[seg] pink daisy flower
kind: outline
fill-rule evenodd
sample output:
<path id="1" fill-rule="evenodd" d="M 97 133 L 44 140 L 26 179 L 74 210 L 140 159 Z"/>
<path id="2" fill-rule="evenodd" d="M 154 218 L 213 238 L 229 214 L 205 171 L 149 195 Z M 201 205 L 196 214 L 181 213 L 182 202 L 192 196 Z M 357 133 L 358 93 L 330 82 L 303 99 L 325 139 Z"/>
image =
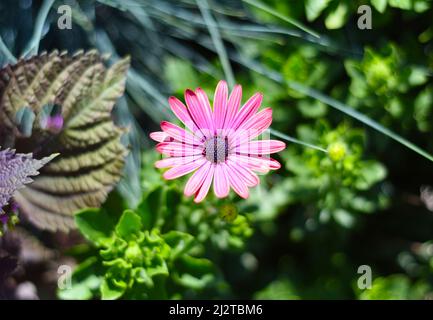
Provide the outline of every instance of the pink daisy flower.
<path id="1" fill-rule="evenodd" d="M 220 81 L 216 89 L 212 108 L 206 94 L 201 88 L 197 88 L 195 92 L 189 89 L 185 91 L 186 106 L 178 99 L 174 97 L 169 97 L 169 103 L 172 111 L 186 127 L 186 130 L 170 122 L 162 121 L 161 126 L 162 131 L 150 133 L 150 137 L 159 143 L 156 147 L 159 153 L 169 156 L 155 163 L 156 168 L 171 168 L 163 174 L 164 179 L 171 180 L 193 172 L 186 185 L 184 192 L 186 196 L 195 195 L 195 202 L 201 202 L 208 193 L 212 182 L 215 195 L 220 198 L 228 196 L 231 187 L 241 198 L 247 198 L 249 194 L 249 188 L 257 185 L 260 181 L 257 173 L 266 173 L 270 170 L 275 170 L 281 167 L 278 161 L 270 158 L 269 154 L 278 152 L 285 149 L 285 143 L 277 140 L 256 140 L 272 123 L 272 108 L 266 108 L 258 112 L 263 98 L 262 94 L 256 93 L 240 108 L 242 93 L 241 85 L 236 85 L 228 98 L 228 86 L 225 81 Z"/>

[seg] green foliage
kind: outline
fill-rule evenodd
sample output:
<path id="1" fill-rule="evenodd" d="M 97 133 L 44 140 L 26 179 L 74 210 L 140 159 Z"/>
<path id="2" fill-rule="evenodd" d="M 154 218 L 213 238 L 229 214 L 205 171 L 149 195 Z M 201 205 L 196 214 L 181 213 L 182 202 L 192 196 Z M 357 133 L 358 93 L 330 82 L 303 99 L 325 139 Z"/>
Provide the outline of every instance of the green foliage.
<path id="1" fill-rule="evenodd" d="M 229 213 L 226 211 L 237 211 L 236 206 L 232 204 L 221 205 L 215 204 L 207 208 L 202 208 L 191 211 L 191 205 L 184 205 L 179 208 L 179 214 L 177 220 L 179 227 L 194 231 L 198 239 L 203 242 L 208 242 L 221 250 L 229 248 L 234 249 L 243 249 L 245 242 L 253 233 L 249 219 L 244 215 L 237 214 L 233 217 L 227 216 L 234 213 Z"/>
<path id="2" fill-rule="evenodd" d="M 267 287 L 256 293 L 255 297 L 256 299 L 281 300 L 296 300 L 300 298 L 296 293 L 296 290 L 290 280 L 286 279 L 280 279 L 282 280 L 277 280 L 269 284 Z"/>
<path id="3" fill-rule="evenodd" d="M 405 10 L 412 10 L 416 12 L 423 12 L 427 10 L 431 7 L 431 2 L 427 0 L 371 0 L 371 4 L 380 12 L 382 13 L 386 10 L 387 4 L 391 7 L 397 8 Z"/>
<path id="4" fill-rule="evenodd" d="M 211 193 L 207 199 L 206 203 L 198 204 L 193 203 L 190 198 L 183 197 L 183 188 L 185 181 L 175 181 L 169 182 L 161 180 L 161 174 L 151 165 L 157 159 L 157 155 L 151 152 L 146 152 L 143 157 L 148 161 L 142 170 L 142 179 L 145 190 L 142 200 L 136 211 L 141 215 L 147 226 L 156 226 L 168 231 L 172 228 L 193 234 L 202 243 L 222 249 L 239 249 L 243 248 L 247 239 L 253 234 L 252 225 L 254 218 L 253 212 L 233 195 L 227 200 L 216 199 Z"/>
<path id="5" fill-rule="evenodd" d="M 404 275 L 397 274 L 386 277 L 379 277 L 374 280 L 371 288 L 363 291 L 358 295 L 361 300 L 394 300 L 423 299 L 428 289 L 425 284 L 417 283 L 419 284 L 412 284 L 409 278 Z"/>
<path id="6" fill-rule="evenodd" d="M 54 27 L 58 16 L 45 5 L 25 10 L 17 9 L 16 1 L 6 0 L 0 3 L 0 62 L 12 61 L 27 51 L 63 49 L 73 52 L 80 48 L 96 47 L 102 53 L 110 52 L 113 57 L 101 65 L 86 54 L 81 56 L 95 72 L 82 87 L 90 92 L 74 100 L 75 108 L 87 119 L 86 107 L 98 105 L 111 108 L 123 87 L 124 73 L 109 71 L 127 68 L 127 59 L 115 64 L 124 55 L 132 55 L 132 65 L 127 76 L 126 94 L 119 102 L 115 115 L 120 124 L 128 124 L 134 131 L 125 138 L 132 145 L 133 155 L 121 184 L 122 197 L 115 190 L 100 209 L 101 198 L 74 216 L 79 230 L 87 240 L 67 253 L 76 261 L 71 289 L 57 292 L 62 299 L 244 298 L 275 299 L 431 299 L 433 285 L 431 196 L 420 195 L 431 175 L 431 164 L 391 141 L 390 137 L 429 159 L 431 150 L 433 83 L 431 73 L 433 63 L 431 13 L 431 0 L 317 0 L 295 1 L 264 0 L 226 1 L 181 1 L 99 0 L 97 11 L 92 1 L 67 1 L 73 9 L 73 31 L 62 31 Z M 216 82 L 220 79 L 230 80 L 232 72 L 243 88 L 244 97 L 260 90 L 264 95 L 264 106 L 273 108 L 272 135 L 297 138 L 320 148 L 314 149 L 289 143 L 287 151 L 277 156 L 283 167 L 274 173 L 260 177 L 261 183 L 245 201 L 233 196 L 223 201 L 210 195 L 204 203 L 196 204 L 182 194 L 185 180 L 163 181 L 160 172 L 153 167 L 157 153 L 141 150 L 154 148 L 146 136 L 163 120 L 172 120 L 166 99 L 170 95 L 181 96 L 186 88 L 203 87 L 212 101 Z M 55 113 L 57 106 L 43 97 L 52 93 L 44 81 L 34 81 L 23 100 L 13 82 L 3 78 L 15 100 L 21 101 L 4 119 L 13 124 L 20 143 L 6 142 L 19 148 L 25 147 L 46 114 Z M 104 152 L 79 148 L 69 148 L 71 161 L 61 167 L 76 168 L 67 175 L 70 181 L 109 160 L 125 152 L 111 145 Z M 29 62 L 28 76 L 39 68 L 69 79 L 66 86 L 55 85 L 50 88 L 67 91 L 75 76 L 87 77 L 85 69 L 61 66 L 50 72 L 64 56 L 60 55 L 35 67 Z M 96 136 L 106 138 L 117 131 L 105 112 L 104 121 L 90 121 L 80 126 L 57 133 L 54 129 L 43 130 L 46 137 L 84 135 L 86 128 L 106 124 Z M 106 194 L 120 177 L 120 165 L 112 172 L 72 185 L 82 191 L 92 184 L 94 193 Z M 356 26 L 359 5 L 372 5 L 373 30 L 361 30 Z M 362 264 L 371 265 L 373 272 L 372 289 L 359 290 L 357 267 Z M 72 212 L 90 204 L 81 201 L 69 203 L 66 195 L 63 207 L 73 207 L 65 219 L 72 223 Z M 93 104 L 91 95 L 101 89 L 109 99 Z M 44 232 L 44 240 L 52 247 L 64 249 L 57 236 L 47 240 Z M 114 88 L 96 85 L 104 76 L 113 78 Z M 67 184 L 51 183 L 50 195 Z M 42 177 L 54 181 L 56 173 L 42 171 Z M 54 140 L 55 153 L 66 141 Z M 93 135 L 86 135 L 82 142 L 93 142 Z M 32 25 L 15 21 L 37 21 L 34 30 Z M 418 150 L 409 140 L 424 148 Z M 62 222 L 56 221 L 51 225 L 62 226 Z M 84 157 L 76 155 L 84 149 Z"/>
<path id="7" fill-rule="evenodd" d="M 361 108 L 375 117 L 382 117 L 382 123 L 390 123 L 390 119 L 398 119 L 403 128 L 412 125 L 413 118 L 411 115 L 415 113 L 415 120 L 417 121 L 418 127 L 426 129 L 425 120 L 426 111 L 425 102 L 428 97 L 424 91 L 424 97 L 417 98 L 425 100 L 419 100 L 413 107 L 407 93 L 411 90 L 416 89 L 425 84 L 428 79 L 425 71 L 419 67 L 409 66 L 405 65 L 401 56 L 400 50 L 394 45 L 388 45 L 377 52 L 367 47 L 362 61 L 354 61 L 350 60 L 346 61 L 345 66 L 348 73 L 351 78 L 350 91 L 351 95 L 348 100 L 348 103 L 357 108 Z M 387 114 L 383 114 L 383 110 L 386 110 Z M 376 107 L 381 105 L 381 109 Z"/>
<path id="8" fill-rule="evenodd" d="M 92 256 L 83 262 L 75 269 L 72 281 L 72 288 L 60 290 L 58 294 L 63 299 L 88 299 L 92 297 L 100 297 L 104 299 L 157 299 L 173 297 L 180 292 L 178 288 L 174 293 L 170 287 L 191 288 L 197 290 L 202 289 L 214 280 L 212 263 L 208 260 L 191 255 L 198 245 L 192 235 L 178 231 L 171 231 L 163 234 L 156 228 L 146 229 L 139 214 L 131 210 L 125 210 L 116 223 L 110 227 L 108 221 L 112 222 L 112 217 L 108 216 L 103 210 L 83 210 L 76 215 L 76 223 L 83 235 L 93 243 L 97 249 L 98 254 Z"/>
<path id="9" fill-rule="evenodd" d="M 343 28 L 350 20 L 352 14 L 357 12 L 358 7 L 362 5 L 371 5 L 381 14 L 386 13 L 387 9 L 392 9 L 393 8 L 421 13 L 427 11 L 431 6 L 431 1 L 427 0 L 378 0 L 362 1 L 358 0 L 354 1 L 338 0 L 311 0 L 299 1 L 299 4 L 295 5 L 284 2 L 279 3 L 275 0 L 267 0 L 274 5 L 277 6 L 282 14 L 289 14 L 293 17 L 300 17 L 303 13 L 309 22 L 320 20 L 326 28 L 330 30 Z"/>
<path id="10" fill-rule="evenodd" d="M 374 160 L 363 160 L 364 137 L 360 130 L 351 129 L 347 124 L 343 124 L 332 130 L 326 122 L 318 121 L 314 127 L 303 125 L 299 126 L 297 131 L 300 139 L 319 145 L 328 146 L 328 153 L 319 152 L 315 150 L 290 146 L 285 155 L 287 169 L 295 175 L 286 186 L 291 202 L 301 202 L 306 205 L 311 204 L 319 220 L 325 222 L 332 218 L 344 227 L 351 227 L 355 221 L 354 213 L 370 213 L 384 207 L 386 203 L 386 196 L 373 187 L 387 176 L 385 166 Z"/>
<path id="11" fill-rule="evenodd" d="M 195 88 L 199 86 L 199 81 L 196 73 L 192 65 L 185 61 L 179 59 L 173 58 L 169 58 L 165 63 L 164 73 L 168 83 L 171 85 L 173 93 L 180 95 L 184 92 L 185 88 Z"/>
<path id="12" fill-rule="evenodd" d="M 220 282 L 217 269 L 213 262 L 219 255 L 211 260 L 202 257 L 214 250 L 237 250 L 243 248 L 247 239 L 252 236 L 252 228 L 248 218 L 243 214 L 244 210 L 232 203 L 220 204 L 216 199 L 204 205 L 196 205 L 192 208 L 191 201 L 182 196 L 181 184 L 174 182 L 168 184 L 160 180 L 160 175 L 153 166 L 156 156 L 151 152 L 143 154 L 143 158 L 149 160 L 142 170 L 144 192 L 142 199 L 135 210 L 125 209 L 121 215 L 114 211 L 113 203 L 110 199 L 102 209 L 87 209 L 77 213 L 75 219 L 78 229 L 96 248 L 96 253 L 88 252 L 89 257 L 76 268 L 72 281 L 73 285 L 72 289 L 60 290 L 58 296 L 64 299 L 88 299 L 92 297 L 100 297 L 104 299 L 155 299 L 193 296 L 204 290 L 214 287 Z M 97 281 L 100 285 L 94 286 Z"/>
<path id="13" fill-rule="evenodd" d="M 315 88 L 322 89 L 325 84 L 321 79 L 330 72 L 330 65 L 322 61 L 317 62 L 319 55 L 318 51 L 311 47 L 304 46 L 299 48 L 290 55 L 284 63 L 283 71 L 284 79 L 296 81 Z M 295 91 L 289 89 L 289 94 L 296 98 L 305 98 L 305 96 Z"/>

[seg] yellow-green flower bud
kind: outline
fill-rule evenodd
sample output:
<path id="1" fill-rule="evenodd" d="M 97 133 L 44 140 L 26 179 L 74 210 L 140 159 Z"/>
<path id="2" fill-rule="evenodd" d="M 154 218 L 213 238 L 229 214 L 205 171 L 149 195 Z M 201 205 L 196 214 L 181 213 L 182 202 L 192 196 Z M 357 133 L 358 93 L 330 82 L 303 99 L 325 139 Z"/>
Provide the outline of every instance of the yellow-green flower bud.
<path id="1" fill-rule="evenodd" d="M 135 242 L 131 242 L 125 252 L 125 256 L 126 260 L 130 262 L 135 265 L 141 264 L 142 258 L 142 252 L 139 245 Z"/>
<path id="2" fill-rule="evenodd" d="M 336 162 L 340 161 L 345 157 L 347 150 L 347 148 L 345 144 L 341 142 L 336 142 L 329 145 L 328 150 L 329 157 L 330 157 L 332 161 Z"/>
<path id="3" fill-rule="evenodd" d="M 239 215 L 235 206 L 231 204 L 226 204 L 221 207 L 220 210 L 219 214 L 221 218 L 227 222 L 233 222 L 236 218 Z"/>

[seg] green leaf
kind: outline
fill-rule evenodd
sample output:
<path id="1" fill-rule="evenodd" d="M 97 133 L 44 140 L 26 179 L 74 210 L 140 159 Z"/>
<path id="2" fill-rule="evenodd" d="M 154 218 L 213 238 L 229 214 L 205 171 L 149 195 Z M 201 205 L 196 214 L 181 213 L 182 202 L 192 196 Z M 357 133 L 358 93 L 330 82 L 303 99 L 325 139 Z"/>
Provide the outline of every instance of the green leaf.
<path id="1" fill-rule="evenodd" d="M 101 278 L 95 275 L 90 275 L 83 281 L 75 284 L 73 283 L 71 288 L 62 290 L 59 290 L 57 294 L 60 299 L 67 300 L 87 300 L 91 299 L 94 295 L 94 291 L 99 288 L 101 284 Z"/>
<path id="2" fill-rule="evenodd" d="M 385 167 L 381 164 L 375 161 L 364 161 L 359 163 L 361 171 L 358 178 L 355 183 L 355 186 L 360 189 L 365 190 L 369 188 L 374 184 L 379 181 L 383 180 L 386 176 L 387 172 Z"/>
<path id="3" fill-rule="evenodd" d="M 331 0 L 307 0 L 305 3 L 306 16 L 307 16 L 308 21 L 313 21 L 318 17 L 319 17 L 322 12 L 328 5 L 330 1 Z"/>
<path id="4" fill-rule="evenodd" d="M 308 99 L 304 100 L 299 101 L 299 109 L 303 115 L 304 116 L 310 118 L 317 118 L 325 116 L 327 109 L 326 105 L 320 102 L 321 101 L 314 100 L 312 101 Z"/>
<path id="5" fill-rule="evenodd" d="M 154 283 L 152 279 L 148 274 L 145 268 L 139 267 L 132 270 L 132 276 L 137 282 L 146 285 L 147 287 L 151 287 L 155 284 Z"/>
<path id="6" fill-rule="evenodd" d="M 58 289 L 57 294 L 60 299 L 69 300 L 86 300 L 92 298 L 96 291 L 98 291 L 101 283 L 101 270 L 100 270 L 97 258 L 93 256 L 87 259 L 76 267 L 73 273 L 72 277 L 71 286 L 70 288 Z"/>
<path id="7" fill-rule="evenodd" d="M 347 4 L 343 3 L 340 3 L 337 8 L 328 15 L 325 20 L 325 24 L 328 30 L 329 29 L 338 29 L 342 27 L 345 23 L 347 18 L 348 12 L 348 8 Z"/>
<path id="8" fill-rule="evenodd" d="M 427 77 L 427 73 L 421 68 L 413 67 L 410 71 L 410 75 L 408 80 L 410 85 L 415 86 L 421 85 L 425 83 L 428 79 Z"/>
<path id="9" fill-rule="evenodd" d="M 146 269 L 147 272 L 150 277 L 160 276 L 164 276 L 165 277 L 169 275 L 169 271 L 166 263 L 161 256 L 156 256 L 152 264 L 147 266 Z"/>
<path id="10" fill-rule="evenodd" d="M 174 230 L 167 233 L 162 236 L 166 243 L 171 247 L 171 251 L 170 256 L 171 260 L 175 260 L 180 256 L 187 252 L 193 247 L 194 243 L 194 237 L 190 234 Z"/>
<path id="11" fill-rule="evenodd" d="M 365 300 L 403 300 L 410 299 L 410 295 L 411 285 L 409 278 L 404 275 L 397 274 L 386 277 L 381 277 L 374 279 L 371 289 L 362 291 L 360 294 L 360 299 Z"/>
<path id="12" fill-rule="evenodd" d="M 387 4 L 387 0 L 371 0 L 372 5 L 376 8 L 376 10 L 382 13 L 385 11 Z"/>
<path id="13" fill-rule="evenodd" d="M 140 216 L 142 220 L 144 228 L 147 230 L 154 228 L 161 228 L 167 220 L 170 220 L 170 216 L 176 213 L 177 207 L 181 200 L 181 196 L 175 186 L 159 185 L 145 193 L 137 208 L 137 212 Z"/>
<path id="14" fill-rule="evenodd" d="M 282 279 L 276 280 L 272 282 L 263 289 L 255 293 L 255 299 L 283 300 L 292 300 L 301 299 L 297 292 L 296 287 L 289 279 L 284 278 Z"/>
<path id="15" fill-rule="evenodd" d="M 131 210 L 125 210 L 122 215 L 118 223 L 115 228 L 117 234 L 121 237 L 125 239 L 127 239 L 131 238 L 131 235 L 134 234 L 138 233 L 142 228 L 143 227 L 140 216 L 138 214 Z"/>
<path id="16" fill-rule="evenodd" d="M 205 288 L 207 285 L 213 281 L 213 275 L 209 274 L 203 275 L 203 276 L 199 278 L 194 276 L 190 274 L 183 274 L 179 276 L 178 276 L 176 280 L 181 285 L 185 287 L 193 289 L 198 290 Z"/>
<path id="17" fill-rule="evenodd" d="M 158 186 L 146 194 L 143 194 L 143 197 L 140 202 L 137 208 L 137 213 L 141 218 L 142 224 L 145 230 L 151 230 L 155 225 L 158 217 L 161 210 L 161 201 L 163 193 L 164 187 L 162 186 Z"/>
<path id="18" fill-rule="evenodd" d="M 164 187 L 164 192 L 162 196 L 162 202 L 161 211 L 159 215 L 159 219 L 157 227 L 162 228 L 165 223 L 167 227 L 166 222 L 171 221 L 173 216 L 176 214 L 178 206 L 181 201 L 181 194 L 174 186 Z"/>
<path id="19" fill-rule="evenodd" d="M 87 208 L 89 209 L 84 209 L 76 213 L 75 218 L 75 222 L 78 228 L 83 235 L 90 241 L 99 246 L 105 243 L 111 237 L 115 224 L 114 219 L 103 209 L 91 208 Z"/>
<path id="20" fill-rule="evenodd" d="M 402 9 L 409 10 L 412 8 L 412 0 L 388 0 L 388 2 L 390 6 Z"/>
<path id="21" fill-rule="evenodd" d="M 175 263 L 176 267 L 175 269 L 174 280 L 181 285 L 190 288 L 198 290 L 205 287 L 214 280 L 214 274 L 213 276 L 214 268 L 212 262 L 206 259 L 192 257 L 190 256 L 184 255 Z"/>
<path id="22" fill-rule="evenodd" d="M 418 95 L 415 100 L 414 118 L 416 119 L 418 126 L 421 131 L 428 131 L 431 127 L 431 122 L 430 118 L 431 110 L 433 106 L 433 87 L 428 87 L 421 91 Z"/>
<path id="23" fill-rule="evenodd" d="M 164 71 L 165 77 L 170 85 L 173 91 L 178 93 L 182 93 L 187 88 L 197 88 L 200 84 L 197 75 L 194 69 L 191 64 L 187 61 L 176 58 L 170 58 L 165 61 L 164 67 Z"/>
<path id="24" fill-rule="evenodd" d="M 65 290 L 60 290 L 57 294 L 58 297 L 63 300 L 87 300 L 91 299 L 93 295 L 91 290 L 89 289 L 87 285 L 83 283 L 79 283 L 79 284 L 74 285 L 70 288 Z"/>
<path id="25" fill-rule="evenodd" d="M 374 211 L 376 208 L 374 202 L 360 196 L 356 196 L 352 195 L 350 199 L 350 205 L 352 209 L 362 212 L 366 213 L 370 213 Z"/>
<path id="26" fill-rule="evenodd" d="M 413 4 L 414 10 L 419 13 L 421 13 L 427 11 L 429 8 L 430 10 L 431 2 L 428 0 L 418 0 L 420 1 L 415 0 L 415 1 Z"/>
<path id="27" fill-rule="evenodd" d="M 350 228 L 354 225 L 355 221 L 355 218 L 347 211 L 343 209 L 338 209 L 332 213 L 333 216 L 336 221 L 342 226 L 346 228 Z"/>

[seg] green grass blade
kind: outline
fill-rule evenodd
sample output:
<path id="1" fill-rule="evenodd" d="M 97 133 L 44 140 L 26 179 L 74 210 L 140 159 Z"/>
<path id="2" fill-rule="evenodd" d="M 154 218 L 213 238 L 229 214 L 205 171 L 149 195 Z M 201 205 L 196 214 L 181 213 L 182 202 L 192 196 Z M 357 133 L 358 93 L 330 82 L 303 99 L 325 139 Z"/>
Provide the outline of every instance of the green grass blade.
<path id="1" fill-rule="evenodd" d="M 270 134 L 271 134 L 284 140 L 301 145 L 307 147 L 320 151 L 327 153 L 328 151 L 325 149 L 321 147 L 305 142 L 302 141 L 285 134 L 274 129 L 269 129 Z"/>
<path id="2" fill-rule="evenodd" d="M 233 73 L 230 63 L 216 23 L 209 11 L 209 8 L 207 0 L 196 0 L 197 4 L 209 31 L 210 35 L 223 67 L 226 78 L 230 87 L 234 87 L 235 83 L 235 79 Z"/>
<path id="3" fill-rule="evenodd" d="M 49 12 L 51 8 L 55 1 L 56 0 L 44 0 L 35 22 L 34 32 L 27 46 L 22 55 L 25 57 L 29 55 L 36 54 L 38 53 L 40 41 L 41 40 L 43 28 Z"/>
<path id="4" fill-rule="evenodd" d="M 324 103 L 349 116 L 363 123 L 381 133 L 396 141 L 422 156 L 433 162 L 433 156 L 419 147 L 407 140 L 406 139 L 363 114 L 353 109 L 345 104 L 334 99 L 320 92 L 293 81 L 288 81 L 287 84 L 290 88 L 306 95 Z"/>
<path id="5" fill-rule="evenodd" d="M 157 123 L 166 118 L 166 114 L 170 115 L 165 108 L 167 101 L 164 95 L 142 74 L 136 71 L 131 67 L 128 72 L 126 90 L 140 108 L 147 114 Z M 110 52 L 114 57 L 119 58 L 117 55 L 116 50 L 107 33 L 103 30 L 99 30 L 95 38 L 96 40 L 96 47 L 102 52 Z M 152 98 L 155 101 L 147 103 L 143 97 L 143 93 Z"/>
<path id="6" fill-rule="evenodd" d="M 13 54 L 12 54 L 3 41 L 3 40 L 0 34 L 0 52 L 6 57 L 6 61 L 2 61 L 2 59 L 0 59 L 0 63 L 16 63 L 17 60 Z"/>
<path id="7" fill-rule="evenodd" d="M 242 0 L 246 3 L 264 11 L 278 18 L 291 24 L 305 32 L 317 38 L 320 38 L 320 35 L 314 31 L 294 19 L 280 13 L 276 11 L 272 8 L 256 0 Z"/>

